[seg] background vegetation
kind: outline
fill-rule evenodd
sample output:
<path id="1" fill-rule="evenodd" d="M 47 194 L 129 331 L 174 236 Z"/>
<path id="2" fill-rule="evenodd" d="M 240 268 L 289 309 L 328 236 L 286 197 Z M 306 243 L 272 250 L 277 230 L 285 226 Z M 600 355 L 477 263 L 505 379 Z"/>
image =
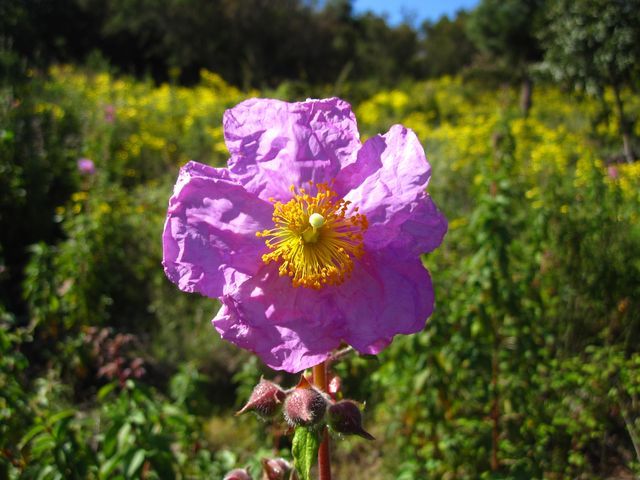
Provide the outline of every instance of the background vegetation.
<path id="1" fill-rule="evenodd" d="M 191 159 L 222 167 L 228 158 L 220 124 L 223 111 L 247 97 L 264 96 L 294 100 L 340 94 L 353 104 L 364 139 L 400 122 L 418 132 L 434 169 L 430 192 L 451 222 L 443 247 L 423 260 L 435 279 L 437 310 L 421 334 L 399 338 L 376 360 L 352 357 L 337 365 L 345 396 L 368 402 L 364 419 L 376 442 L 346 439 L 335 441 L 336 477 L 381 479 L 466 478 L 634 478 L 640 474 L 640 165 L 634 161 L 638 151 L 640 101 L 638 1 L 482 1 L 475 10 L 419 26 L 390 26 L 375 14 L 355 15 L 348 2 L 161 0 L 34 0 L 0 2 L 0 478 L 221 478 L 231 467 L 247 466 L 258 476 L 260 458 L 287 453 L 291 443 L 281 426 L 233 415 L 261 374 L 293 385 L 294 379 L 265 369 L 255 358 L 221 341 L 208 323 L 218 307 L 214 301 L 181 293 L 163 277 L 160 238 L 167 203 L 179 166 Z M 94 174 L 78 170 L 80 157 L 94 161 Z"/>

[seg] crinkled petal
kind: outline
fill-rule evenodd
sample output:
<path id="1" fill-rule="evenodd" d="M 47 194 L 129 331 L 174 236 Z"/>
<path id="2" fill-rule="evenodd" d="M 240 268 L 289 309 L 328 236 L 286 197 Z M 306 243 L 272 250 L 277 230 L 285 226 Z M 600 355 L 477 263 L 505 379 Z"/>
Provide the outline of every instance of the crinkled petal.
<path id="1" fill-rule="evenodd" d="M 369 139 L 358 153 L 356 161 L 343 169 L 336 179 L 337 187 L 344 197 L 366 215 L 369 226 L 364 238 L 365 246 L 368 251 L 378 251 L 388 246 L 405 245 L 411 248 L 397 250 L 404 258 L 414 257 L 418 253 L 431 251 L 439 245 L 447 229 L 446 219 L 437 209 L 425 192 L 430 176 L 430 166 L 426 158 L 423 148 L 415 134 L 410 130 L 399 125 L 394 125 L 387 134 Z"/>
<path id="2" fill-rule="evenodd" d="M 362 353 L 377 354 L 390 343 L 395 334 L 414 333 L 422 329 L 433 309 L 434 297 L 429 274 L 418 259 L 399 261 L 395 251 L 390 249 L 385 252 L 365 256 L 356 266 L 351 277 L 341 285 L 327 287 L 319 291 L 303 288 L 293 288 L 288 277 L 279 277 L 275 266 L 266 267 L 257 275 L 240 285 L 237 291 L 222 298 L 223 306 L 213 322 L 222 337 L 257 354 L 271 368 L 297 372 L 324 361 L 332 350 L 345 341 Z"/>
<path id="3" fill-rule="evenodd" d="M 359 264 L 351 279 L 336 289 L 334 300 L 336 308 L 341 311 L 345 341 L 362 353 L 377 354 L 389 344 L 395 335 L 415 333 L 423 329 L 434 308 L 434 294 L 430 276 L 418 258 L 401 261 L 398 252 L 392 249 L 388 250 L 365 256 Z"/>
<path id="4" fill-rule="evenodd" d="M 304 102 L 292 103 L 269 99 L 250 99 L 225 112 L 223 121 L 225 140 L 230 153 L 229 168 L 231 175 L 244 185 L 247 190 L 258 195 L 263 199 L 275 198 L 279 200 L 288 200 L 291 195 L 289 188 L 292 184 L 299 187 L 308 182 L 328 182 L 336 176 L 342 166 L 352 162 L 360 146 L 359 136 L 355 117 L 348 102 L 336 98 L 321 100 L 309 100 Z"/>
<path id="5" fill-rule="evenodd" d="M 397 213 L 387 227 L 389 231 L 386 236 L 372 237 L 378 242 L 374 245 L 378 248 L 393 248 L 401 255 L 407 258 L 415 258 L 421 254 L 431 252 L 440 245 L 448 229 L 448 223 L 446 218 L 437 208 L 429 195 L 425 194 L 406 209 Z"/>
<path id="6" fill-rule="evenodd" d="M 219 297 L 226 290 L 233 289 L 256 272 L 261 264 L 261 256 L 266 248 L 263 240 L 256 237 L 255 232 L 271 225 L 272 206 L 250 193 L 232 180 L 225 169 L 217 169 L 194 162 L 189 162 L 181 170 L 170 201 L 163 236 L 163 263 L 166 275 L 184 291 L 197 292 L 210 297 Z"/>
<path id="7" fill-rule="evenodd" d="M 300 319 L 290 323 L 286 326 L 272 325 L 251 326 L 243 322 L 243 316 L 237 311 L 235 303 L 227 306 L 224 302 L 213 322 L 214 326 L 225 340 L 229 341 L 240 347 L 257 354 L 266 365 L 275 370 L 282 370 L 295 373 L 318 364 L 327 359 L 331 351 L 338 346 L 332 339 L 325 337 L 322 328 L 314 331 L 303 328 L 303 321 Z M 300 335 L 301 330 L 304 334 Z"/>
<path id="8" fill-rule="evenodd" d="M 333 349 L 340 345 L 342 333 L 335 323 L 336 313 L 325 292 L 293 287 L 289 278 L 279 276 L 276 267 L 272 264 L 261 269 L 260 273 L 243 283 L 235 292 L 222 298 L 222 306 L 212 323 L 224 339 L 255 353 L 270 367 L 277 370 L 284 370 L 294 373 L 305 369 L 324 361 Z"/>
<path id="9" fill-rule="evenodd" d="M 334 180 L 334 188 L 340 197 L 344 197 L 352 190 L 362 185 L 365 180 L 373 175 L 383 167 L 382 161 L 382 157 L 388 147 L 384 136 L 377 135 L 365 141 L 358 151 L 353 162 L 343 166 L 343 167 Z"/>

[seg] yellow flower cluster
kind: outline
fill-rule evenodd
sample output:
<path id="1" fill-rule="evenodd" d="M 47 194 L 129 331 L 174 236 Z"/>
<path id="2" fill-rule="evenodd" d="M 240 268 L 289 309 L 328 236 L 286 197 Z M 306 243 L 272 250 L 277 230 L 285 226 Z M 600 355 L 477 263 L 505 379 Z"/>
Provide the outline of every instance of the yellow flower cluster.
<path id="1" fill-rule="evenodd" d="M 409 104 L 410 99 L 407 93 L 399 90 L 393 90 L 391 91 L 383 91 L 376 94 L 371 98 L 362 103 L 359 107 L 356 112 L 358 120 L 365 124 L 376 125 L 380 119 L 390 115 L 401 115 Z"/>
<path id="2" fill-rule="evenodd" d="M 227 154 L 220 125 L 224 110 L 246 98 L 247 94 L 227 84 L 216 74 L 205 71 L 201 72 L 201 81 L 196 87 L 190 88 L 165 84 L 158 86 L 149 81 L 141 82 L 130 79 L 116 78 L 107 73 L 85 73 L 75 68 L 63 66 L 51 68 L 48 89 L 55 101 L 43 104 L 38 108 L 51 109 L 56 118 L 64 115 L 66 106 L 81 107 L 85 144 L 83 154 L 101 163 L 115 161 L 120 165 L 127 176 L 136 176 L 127 170 L 139 168 L 140 162 L 151 162 L 157 159 L 170 164 L 181 164 L 193 158 L 208 163 L 221 164 L 225 162 Z"/>
<path id="3" fill-rule="evenodd" d="M 628 196 L 632 196 L 640 200 L 640 162 L 636 162 L 631 164 L 622 164 L 616 167 L 617 169 L 617 179 L 619 182 L 621 188 Z"/>
<path id="4" fill-rule="evenodd" d="M 518 90 L 507 87 L 489 90 L 457 78 L 445 77 L 377 93 L 354 107 L 363 137 L 385 130 L 394 123 L 401 123 L 414 130 L 425 145 L 428 156 L 439 176 L 463 179 L 450 184 L 462 185 L 472 179 L 477 184 L 483 183 L 483 168 L 494 155 L 494 134 L 506 126 L 513 140 L 516 174 L 527 183 L 527 198 L 534 207 L 539 206 L 546 177 L 557 175 L 570 179 L 576 189 L 585 188 L 597 173 L 613 188 L 619 188 L 627 198 L 637 197 L 640 183 L 640 164 L 614 164 L 614 156 L 603 157 L 596 153 L 606 151 L 601 145 L 621 145 L 618 123 L 614 115 L 603 110 L 604 103 L 588 97 L 576 97 L 552 87 L 535 87 L 532 108 L 525 118 L 518 109 Z M 78 115 L 83 129 L 79 155 L 91 158 L 100 170 L 105 168 L 129 182 L 150 181 L 160 173 L 169 171 L 191 159 L 214 165 L 224 165 L 228 156 L 221 125 L 224 110 L 251 96 L 259 96 L 259 91 L 243 92 L 229 85 L 215 73 L 202 71 L 200 84 L 190 88 L 115 77 L 107 73 L 86 73 L 74 67 L 53 67 L 46 85 L 47 94 L 36 107 L 37 113 L 46 113 L 59 120 L 69 115 Z M 625 106 L 630 117 L 640 115 L 640 97 L 625 93 Z M 604 98 L 612 101 L 612 93 L 607 91 Z"/>
<path id="5" fill-rule="evenodd" d="M 488 91 L 465 84 L 458 78 L 443 78 L 413 85 L 407 91 L 397 90 L 379 92 L 357 108 L 357 115 L 361 129 L 366 132 L 375 131 L 388 124 L 401 123 L 414 130 L 424 143 L 432 164 L 442 172 L 466 176 L 481 181 L 482 177 L 478 170 L 493 154 L 493 136 L 499 125 L 507 124 L 514 143 L 514 158 L 519 174 L 531 184 L 527 196 L 534 206 L 542 206 L 538 200 L 541 180 L 550 175 L 571 176 L 576 189 L 587 185 L 594 172 L 606 178 L 609 174 L 606 164 L 614 160 L 598 157 L 598 144 L 621 145 L 618 121 L 613 113 L 603 114 L 603 103 L 588 97 L 575 97 L 554 87 L 539 87 L 534 90 L 533 107 L 525 118 L 518 109 L 518 91 L 508 88 Z M 640 179 L 640 166 L 634 165 L 617 165 L 616 180 L 609 183 L 619 186 L 627 197 L 637 195 Z M 640 97 L 626 94 L 627 115 L 638 115 L 640 111 Z M 612 92 L 608 91 L 605 98 L 611 100 Z"/>

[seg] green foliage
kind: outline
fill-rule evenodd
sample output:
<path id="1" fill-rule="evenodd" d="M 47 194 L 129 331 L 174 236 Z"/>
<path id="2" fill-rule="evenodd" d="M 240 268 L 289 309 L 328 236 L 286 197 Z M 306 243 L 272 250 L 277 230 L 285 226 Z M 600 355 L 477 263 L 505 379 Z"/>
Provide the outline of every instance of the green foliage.
<path id="1" fill-rule="evenodd" d="M 472 187 L 460 192 L 452 187 L 459 178 L 448 170 L 440 171 L 438 192 L 447 192 L 446 205 L 469 208 L 459 223 L 454 219 L 444 245 L 428 262 L 436 282 L 437 310 L 423 335 L 399 339 L 381 356 L 381 368 L 373 374 L 373 392 L 383 392 L 377 403 L 376 422 L 396 446 L 388 466 L 405 478 L 440 478 L 449 475 L 464 478 L 601 478 L 616 469 L 638 473 L 637 426 L 640 410 L 633 378 L 637 377 L 638 348 L 629 341 L 637 337 L 640 318 L 632 306 L 640 285 L 640 271 L 634 259 L 640 243 L 636 221 L 637 191 L 625 195 L 621 185 L 612 183 L 590 149 L 572 150 L 573 160 L 558 170 L 548 163 L 538 170 L 524 134 L 538 120 L 521 120 L 507 115 L 491 120 L 479 112 L 484 122 L 472 128 L 473 117 L 450 131 L 449 143 L 465 145 L 465 128 L 473 143 L 490 123 L 491 139 L 473 157 L 460 160 L 466 178 L 474 178 Z M 437 148 L 431 158 L 446 154 Z M 617 398 L 623 398 L 624 406 L 616 405 Z M 406 461 L 397 468 L 397 457 Z"/>
<path id="2" fill-rule="evenodd" d="M 425 58 L 419 65 L 420 73 L 426 77 L 439 77 L 443 75 L 454 75 L 471 64 L 477 52 L 477 48 L 467 35 L 466 26 L 469 16 L 464 12 L 459 12 L 453 20 L 445 16 L 435 22 L 425 22 L 422 26 L 424 37 L 421 48 Z"/>
<path id="3" fill-rule="evenodd" d="M 451 77 L 384 90 L 344 81 L 341 88 L 361 101 L 354 104 L 363 138 L 403 122 L 423 139 L 434 172 L 429 191 L 451 222 L 444 246 L 424 259 L 434 278 L 437 308 L 424 333 L 398 339 L 375 361 L 359 357 L 335 365 L 346 397 L 366 400 L 365 425 L 379 439 L 366 445 L 350 440 L 339 441 L 335 471 L 341 477 L 402 478 L 594 478 L 638 474 L 639 421 L 640 255 L 640 169 L 637 164 L 607 164 L 617 125 L 599 114 L 600 105 L 590 97 L 575 97 L 543 85 L 527 119 L 516 113 L 516 92 L 507 88 L 492 90 Z M 220 478 L 232 467 L 248 467 L 256 474 L 270 437 L 277 454 L 291 446 L 286 433 L 269 423 L 230 416 L 247 398 L 261 373 L 272 378 L 255 357 L 221 342 L 210 326 L 217 302 L 183 294 L 166 280 L 161 266 L 160 239 L 167 201 L 179 166 L 191 158 L 220 167 L 227 157 L 220 125 L 224 109 L 257 92 L 241 93 L 210 72 L 202 72 L 202 83 L 190 89 L 59 67 L 18 87 L 4 88 L 0 121 L 1 216 L 0 245 L 1 316 L 0 337 L 0 476 L 5 478 Z M 83 176 L 76 171 L 78 157 L 94 159 L 97 173 Z M 630 115 L 640 114 L 639 98 L 628 91 L 625 98 Z M 276 91 L 283 95 L 302 95 L 305 88 L 289 84 Z M 305 466 L 314 455 L 298 437 L 295 450 L 307 451 Z M 282 385 L 294 385 L 290 377 L 280 377 Z"/>
<path id="4" fill-rule="evenodd" d="M 547 28 L 543 34 L 545 46 L 545 61 L 554 78 L 597 92 L 602 92 L 605 86 L 628 86 L 637 76 L 640 57 L 640 27 L 635 17 L 640 5 L 637 0 L 620 1 L 592 0 L 577 2 L 561 0 L 553 0 L 547 13 Z"/>
<path id="5" fill-rule="evenodd" d="M 189 84 L 197 83 L 202 68 L 218 72 L 228 81 L 246 88 L 253 86 L 278 86 L 282 81 L 299 79 L 310 85 L 320 85 L 350 78 L 369 79 L 390 84 L 400 77 L 414 76 L 418 43 L 416 30 L 407 25 L 391 26 L 381 17 L 371 14 L 356 15 L 349 1 L 325 2 L 321 5 L 301 0 L 280 0 L 267 2 L 259 0 L 116 0 L 109 2 L 98 0 L 57 0 L 48 2 L 33 2 L 27 7 L 12 4 L 1 9 L 0 40 L 6 39 L 10 51 L 15 51 L 37 66 L 45 67 L 56 61 L 90 61 L 100 56 L 122 71 L 142 76 L 150 75 L 158 81 L 177 80 Z"/>
<path id="6" fill-rule="evenodd" d="M 640 2 L 636 0 L 622 1 L 590 0 L 579 2 L 560 0 L 554 0 L 547 14 L 548 26 L 539 33 L 545 44 L 544 68 L 556 79 L 575 88 L 582 88 L 603 98 L 606 87 L 613 87 L 616 113 L 619 124 L 619 128 L 624 144 L 624 155 L 630 163 L 635 157 L 633 141 L 635 118 L 624 112 L 623 89 L 637 87 L 640 59 L 640 27 L 635 17 L 640 7 Z"/>
<path id="7" fill-rule="evenodd" d="M 522 69 L 528 63 L 538 60 L 541 52 L 535 34 L 539 27 L 540 16 L 544 6 L 544 0 L 510 0 L 506 1 L 492 0 L 483 0 L 470 14 L 467 24 L 469 34 L 479 49 L 506 63 L 511 68 L 518 70 Z"/>
<path id="8" fill-rule="evenodd" d="M 24 478 L 94 478 L 98 479 L 117 478 L 189 478 L 198 477 L 221 478 L 225 471 L 233 467 L 234 460 L 225 453 L 214 454 L 208 450 L 195 417 L 191 416 L 177 404 L 168 401 L 148 387 L 128 381 L 122 389 L 116 384 L 106 384 L 97 394 L 98 406 L 90 415 L 78 413 L 74 408 L 57 411 L 40 411 L 35 423 L 23 435 L 18 445 L 22 458 L 17 462 Z"/>
<path id="9" fill-rule="evenodd" d="M 292 447 L 292 454 L 294 461 L 294 465 L 302 480 L 310 480 L 310 472 L 312 467 L 316 461 L 321 440 L 321 433 L 316 430 L 304 427 L 296 427 L 293 438 Z"/>
<path id="10" fill-rule="evenodd" d="M 25 371 L 28 366 L 28 360 L 19 350 L 20 343 L 26 340 L 24 332 L 14 330 L 11 316 L 5 312 L 0 310 L 0 451 L 4 453 L 0 454 L 0 475 L 6 479 L 17 462 L 18 452 L 16 448 L 24 428 L 30 421 L 28 405 L 28 394 L 24 387 L 26 376 Z"/>
<path id="11" fill-rule="evenodd" d="M 3 87 L 0 91 L 0 179 L 0 242 L 2 251 L 11 252 L 5 259 L 6 272 L 0 278 L 0 302 L 12 311 L 20 314 L 24 313 L 21 302 L 20 286 L 23 276 L 24 264 L 29 256 L 29 246 L 39 241 L 53 242 L 60 238 L 59 226 L 51 221 L 56 206 L 63 202 L 77 187 L 79 179 L 75 167 L 75 149 L 79 146 L 78 117 L 75 111 L 56 119 L 54 110 L 37 105 L 32 101 L 41 94 L 39 82 L 13 88 Z"/>
<path id="12" fill-rule="evenodd" d="M 28 465 L 24 471 L 24 475 L 50 479 L 72 478 L 76 479 L 87 478 L 89 466 L 94 463 L 91 450 L 79 438 L 76 425 L 71 425 L 75 412 L 73 408 L 53 413 L 45 419 L 38 418 L 39 422 L 29 430 L 22 438 L 19 445 L 19 449 L 24 452 L 28 445 L 28 452 L 24 453 Z"/>

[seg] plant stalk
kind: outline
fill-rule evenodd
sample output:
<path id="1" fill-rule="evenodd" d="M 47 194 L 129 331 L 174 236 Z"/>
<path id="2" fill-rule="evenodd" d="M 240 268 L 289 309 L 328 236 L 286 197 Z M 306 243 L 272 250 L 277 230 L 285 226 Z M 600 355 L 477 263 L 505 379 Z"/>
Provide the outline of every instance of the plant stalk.
<path id="1" fill-rule="evenodd" d="M 318 468 L 319 480 L 331 480 L 331 471 L 329 445 L 329 438 L 327 428 L 325 425 L 322 433 L 323 437 L 318 453 Z M 313 367 L 313 382 L 315 386 L 323 392 L 327 391 L 327 370 L 325 362 L 323 362 Z"/>

